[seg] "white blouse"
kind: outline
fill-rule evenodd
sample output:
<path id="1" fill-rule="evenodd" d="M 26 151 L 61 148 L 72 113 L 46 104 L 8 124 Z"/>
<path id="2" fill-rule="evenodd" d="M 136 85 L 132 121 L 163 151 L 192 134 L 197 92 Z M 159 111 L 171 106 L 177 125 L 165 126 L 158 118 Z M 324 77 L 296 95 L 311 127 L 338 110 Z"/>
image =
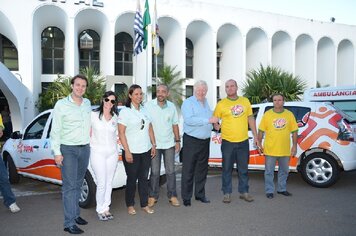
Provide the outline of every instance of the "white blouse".
<path id="1" fill-rule="evenodd" d="M 91 137 L 90 144 L 91 148 L 95 148 L 97 150 L 112 150 L 118 153 L 119 149 L 117 142 L 118 138 L 118 117 L 115 113 L 112 118 L 108 121 L 105 119 L 104 114 L 99 120 L 99 111 L 93 111 L 91 114 Z"/>

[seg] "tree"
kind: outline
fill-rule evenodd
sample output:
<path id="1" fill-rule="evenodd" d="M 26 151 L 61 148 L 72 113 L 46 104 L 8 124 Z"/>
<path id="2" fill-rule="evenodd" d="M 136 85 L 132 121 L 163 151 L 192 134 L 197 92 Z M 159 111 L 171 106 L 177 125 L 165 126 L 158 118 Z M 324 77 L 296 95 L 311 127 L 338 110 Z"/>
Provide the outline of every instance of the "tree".
<path id="1" fill-rule="evenodd" d="M 296 101 L 301 100 L 300 97 L 303 93 L 307 86 L 306 82 L 302 80 L 297 76 L 293 76 L 293 74 L 284 71 L 279 68 L 270 66 L 264 67 L 261 64 L 259 70 L 254 70 L 250 71 L 247 75 L 247 79 L 243 86 L 242 91 L 247 98 L 253 103 L 259 103 L 265 101 L 271 101 L 271 95 L 278 93 L 282 94 L 285 98 L 286 101 Z"/>
<path id="2" fill-rule="evenodd" d="M 70 82 L 72 77 L 68 76 L 62 76 L 58 75 L 57 79 L 53 80 L 55 81 L 49 85 L 45 92 L 41 93 L 38 101 L 37 106 L 40 112 L 48 109 L 52 109 L 57 101 L 67 96 L 71 93 L 71 84 Z M 92 105 L 99 105 L 102 97 L 105 91 L 105 81 L 104 77 L 100 76 L 95 69 L 90 67 L 80 69 L 80 73 L 86 76 L 88 80 L 88 85 L 84 97 L 88 98 L 91 101 Z"/>
<path id="3" fill-rule="evenodd" d="M 172 102 L 179 108 L 183 102 L 184 90 L 182 87 L 183 83 L 187 80 L 189 79 L 185 78 L 180 78 L 181 72 L 179 71 L 175 71 L 177 66 L 172 67 L 172 66 L 165 64 L 164 64 L 162 69 L 160 69 L 158 73 L 158 77 L 156 83 L 157 85 L 162 84 L 164 84 L 168 86 L 169 90 L 169 95 L 168 99 Z M 153 91 L 152 87 L 148 90 Z"/>

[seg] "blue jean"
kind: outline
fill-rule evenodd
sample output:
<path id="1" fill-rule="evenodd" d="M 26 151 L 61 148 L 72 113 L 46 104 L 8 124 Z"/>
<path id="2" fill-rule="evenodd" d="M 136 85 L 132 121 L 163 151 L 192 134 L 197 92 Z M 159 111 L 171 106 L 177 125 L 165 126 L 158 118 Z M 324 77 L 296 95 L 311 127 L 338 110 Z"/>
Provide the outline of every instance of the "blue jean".
<path id="1" fill-rule="evenodd" d="M 232 173 L 234 164 L 235 162 L 237 166 L 238 180 L 238 192 L 242 194 L 243 193 L 248 193 L 249 189 L 248 180 L 249 182 L 248 174 L 249 152 L 249 144 L 248 140 L 240 142 L 230 142 L 223 139 L 221 147 L 223 161 L 222 164 L 222 188 L 223 194 L 228 194 L 232 193 Z"/>
<path id="2" fill-rule="evenodd" d="M 63 156 L 63 166 L 61 167 L 62 181 L 62 196 L 64 212 L 64 227 L 69 227 L 75 225 L 75 219 L 80 216 L 80 212 L 79 201 L 81 193 L 81 187 L 88 167 L 90 152 L 90 145 L 80 145 L 76 146 L 64 145 L 63 144 L 59 147 Z"/>
<path id="3" fill-rule="evenodd" d="M 280 192 L 286 191 L 287 180 L 289 171 L 289 157 L 285 156 L 281 157 L 267 156 L 265 158 L 265 171 L 264 175 L 265 181 L 265 192 L 268 193 L 274 193 L 275 186 L 274 185 L 274 172 L 276 163 L 278 160 L 278 184 L 277 191 Z"/>
<path id="4" fill-rule="evenodd" d="M 167 178 L 167 194 L 168 198 L 177 197 L 176 186 L 175 161 L 175 146 L 167 149 L 156 149 L 156 156 L 151 161 L 150 187 L 149 196 L 158 199 L 159 195 L 159 184 L 160 176 L 161 162 L 162 154 L 163 156 L 166 176 Z"/>
<path id="5" fill-rule="evenodd" d="M 0 190 L 3 197 L 3 202 L 6 207 L 8 207 L 16 201 L 15 197 L 11 189 L 11 186 L 9 182 L 8 173 L 2 158 L 0 157 Z"/>

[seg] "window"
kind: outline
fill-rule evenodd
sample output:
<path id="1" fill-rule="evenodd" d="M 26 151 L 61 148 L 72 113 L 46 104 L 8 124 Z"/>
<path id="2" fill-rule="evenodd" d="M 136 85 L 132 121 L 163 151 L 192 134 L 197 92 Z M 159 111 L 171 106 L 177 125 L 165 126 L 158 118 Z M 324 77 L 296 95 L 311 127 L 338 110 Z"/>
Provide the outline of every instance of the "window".
<path id="1" fill-rule="evenodd" d="M 335 101 L 334 100 L 333 105 L 341 110 L 348 115 L 351 116 L 352 120 L 355 121 L 356 119 L 356 102 L 354 101 Z"/>
<path id="2" fill-rule="evenodd" d="M 48 118 L 50 114 L 51 113 L 47 113 L 39 117 L 34 121 L 30 124 L 30 126 L 26 129 L 23 140 L 34 139 L 41 139 L 43 134 L 44 129 Z"/>
<path id="3" fill-rule="evenodd" d="M 18 71 L 18 52 L 14 44 L 6 37 L 0 34 L 0 62 L 2 62 L 9 70 L 14 71 Z"/>
<path id="4" fill-rule="evenodd" d="M 153 47 L 152 50 L 152 76 L 154 77 L 158 77 L 158 72 L 163 69 L 164 63 L 164 43 L 161 37 L 159 37 L 159 45 L 160 51 L 158 55 L 157 56 L 157 68 L 156 65 L 156 57 L 153 52 Z"/>
<path id="5" fill-rule="evenodd" d="M 217 94 L 216 92 L 217 96 L 216 98 L 218 103 L 221 99 L 220 96 L 220 87 L 218 86 L 217 85 L 216 90 Z"/>
<path id="6" fill-rule="evenodd" d="M 115 36 L 115 75 L 133 75 L 133 64 L 132 60 L 133 56 L 133 41 L 132 37 L 128 34 L 124 32 L 121 32 Z"/>
<path id="7" fill-rule="evenodd" d="M 285 106 L 285 107 L 285 108 L 292 112 L 294 115 L 298 124 L 298 127 L 303 127 L 307 124 L 309 117 L 311 109 L 308 107 L 287 106 Z M 274 107 L 272 106 L 268 106 L 267 108 L 266 106 L 265 112 Z"/>
<path id="8" fill-rule="evenodd" d="M 259 111 L 259 107 L 254 107 L 253 106 L 252 111 L 255 121 L 257 118 L 257 116 Z M 251 131 L 251 129 L 249 125 L 248 126 L 248 130 Z"/>
<path id="9" fill-rule="evenodd" d="M 41 41 L 42 63 L 42 74 L 64 74 L 64 34 L 59 28 L 55 27 L 48 27 L 42 32 L 41 37 Z"/>
<path id="10" fill-rule="evenodd" d="M 219 44 L 217 44 L 217 53 L 216 57 L 217 61 L 216 60 L 217 65 L 216 63 L 217 67 L 216 69 L 217 75 L 217 79 L 220 79 L 220 63 L 221 59 L 222 51 L 219 46 Z"/>
<path id="11" fill-rule="evenodd" d="M 78 43 L 79 41 L 79 66 L 81 70 L 81 68 L 90 67 L 95 68 L 96 71 L 100 71 L 100 38 L 98 34 L 98 33 L 93 30 L 88 29 L 83 31 L 79 34 Z M 93 45 L 89 44 L 85 47 L 83 40 L 87 40 L 87 35 L 88 36 L 92 39 L 92 44 Z M 81 44 L 81 40 L 82 38 L 82 43 Z"/>
<path id="12" fill-rule="evenodd" d="M 186 98 L 188 98 L 192 96 L 193 96 L 193 86 L 189 85 L 187 85 L 186 88 Z"/>
<path id="13" fill-rule="evenodd" d="M 186 78 L 193 78 L 193 62 L 194 50 L 192 41 L 187 38 L 186 39 Z"/>

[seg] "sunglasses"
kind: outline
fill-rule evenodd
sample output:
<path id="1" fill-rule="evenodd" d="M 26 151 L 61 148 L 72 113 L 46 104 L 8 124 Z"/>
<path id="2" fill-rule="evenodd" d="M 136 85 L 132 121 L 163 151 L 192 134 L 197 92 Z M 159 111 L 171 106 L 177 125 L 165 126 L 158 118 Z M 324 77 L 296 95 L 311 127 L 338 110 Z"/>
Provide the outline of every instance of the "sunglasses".
<path id="1" fill-rule="evenodd" d="M 143 119 L 141 119 L 141 129 L 142 131 L 145 125 L 145 120 Z"/>
<path id="2" fill-rule="evenodd" d="M 116 102 L 116 100 L 111 100 L 107 98 L 104 99 L 105 102 L 109 102 L 109 101 L 113 104 L 117 103 Z"/>

